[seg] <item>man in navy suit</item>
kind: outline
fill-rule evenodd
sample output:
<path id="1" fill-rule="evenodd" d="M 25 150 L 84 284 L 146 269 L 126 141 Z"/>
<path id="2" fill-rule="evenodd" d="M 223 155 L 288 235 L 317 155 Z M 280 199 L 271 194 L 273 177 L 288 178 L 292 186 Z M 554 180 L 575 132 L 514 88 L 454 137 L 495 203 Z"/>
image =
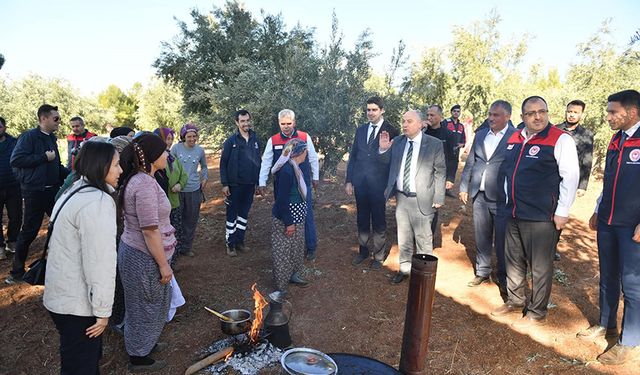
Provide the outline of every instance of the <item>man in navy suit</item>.
<path id="1" fill-rule="evenodd" d="M 378 147 L 380 132 L 387 132 L 391 139 L 399 135 L 399 130 L 383 118 L 384 106 L 382 99 L 376 96 L 367 99 L 367 117 L 370 121 L 357 128 L 349 156 L 349 161 L 347 166 L 345 190 L 348 195 L 355 195 L 357 211 L 357 220 L 359 247 L 359 254 L 353 259 L 352 263 L 355 267 L 373 255 L 369 267 L 375 270 L 380 269 L 385 256 L 386 226 L 384 189 L 388 178 L 388 166 L 380 162 L 378 155 Z M 370 242 L 372 247 L 368 248 Z"/>
<path id="2" fill-rule="evenodd" d="M 506 222 L 507 217 L 505 207 L 504 179 L 499 178 L 500 169 L 505 158 L 505 152 L 507 148 L 507 141 L 515 130 L 509 123 L 512 111 L 511 104 L 503 100 L 496 100 L 489 109 L 488 127 L 478 132 L 475 137 L 461 177 L 459 198 L 465 205 L 470 195 L 473 201 L 473 215 L 476 249 L 476 255 L 475 278 L 468 283 L 469 287 L 477 286 L 489 280 L 491 272 L 492 248 L 495 243 L 497 263 L 497 273 L 501 294 L 506 297 L 506 277 L 504 251 Z"/>
<path id="3" fill-rule="evenodd" d="M 389 164 L 389 176 L 384 194 L 387 199 L 395 195 L 397 203 L 396 210 L 397 233 L 399 252 L 399 272 L 392 278 L 392 283 L 397 284 L 407 278 L 411 270 L 411 265 L 414 248 L 418 254 L 429 254 L 433 252 L 433 246 L 431 225 L 436 209 L 442 206 L 445 200 L 445 189 L 446 165 L 442 142 L 437 139 L 422 132 L 423 115 L 418 111 L 408 111 L 403 115 L 402 122 L 403 135 L 391 141 L 387 132 L 380 133 L 379 150 L 381 160 Z"/>

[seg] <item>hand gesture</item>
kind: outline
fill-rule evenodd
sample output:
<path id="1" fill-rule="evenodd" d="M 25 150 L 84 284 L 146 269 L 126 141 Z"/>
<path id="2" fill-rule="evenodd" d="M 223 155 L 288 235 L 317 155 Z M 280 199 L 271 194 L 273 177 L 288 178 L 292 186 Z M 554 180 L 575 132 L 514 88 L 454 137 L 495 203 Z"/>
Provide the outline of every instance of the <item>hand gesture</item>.
<path id="1" fill-rule="evenodd" d="M 222 191 L 223 195 L 226 197 L 230 196 L 230 188 L 227 186 L 223 186 Z"/>
<path id="2" fill-rule="evenodd" d="M 466 205 L 468 200 L 468 193 L 466 192 L 459 192 L 459 198 L 462 203 Z"/>
<path id="3" fill-rule="evenodd" d="M 285 231 L 285 235 L 289 237 L 292 237 L 295 233 L 296 229 L 296 225 L 294 224 L 290 224 L 292 225 L 287 226 Z"/>
<path id="4" fill-rule="evenodd" d="M 564 217 L 556 215 L 554 215 L 553 219 L 557 230 L 562 230 L 565 226 L 568 221 L 568 217 Z"/>
<path id="5" fill-rule="evenodd" d="M 181 191 L 181 187 L 180 183 L 178 183 L 174 185 L 171 190 L 174 193 L 179 193 Z"/>
<path id="6" fill-rule="evenodd" d="M 388 132 L 386 131 L 381 131 L 379 135 L 379 150 L 383 152 L 387 150 L 392 146 L 393 140 L 391 140 Z"/>
<path id="7" fill-rule="evenodd" d="M 168 284 L 173 276 L 173 272 L 169 264 L 165 263 L 164 265 L 160 267 L 161 278 L 160 280 L 161 284 L 165 285 Z"/>
<path id="8" fill-rule="evenodd" d="M 45 155 L 46 155 L 48 161 L 51 161 L 55 159 L 55 152 L 51 150 L 47 151 L 45 151 Z"/>

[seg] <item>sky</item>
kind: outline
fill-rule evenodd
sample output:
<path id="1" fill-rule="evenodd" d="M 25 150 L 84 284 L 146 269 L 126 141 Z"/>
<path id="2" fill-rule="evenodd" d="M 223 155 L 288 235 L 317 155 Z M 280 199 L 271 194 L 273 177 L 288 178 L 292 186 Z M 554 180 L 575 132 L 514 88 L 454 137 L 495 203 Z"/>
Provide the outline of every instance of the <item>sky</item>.
<path id="1" fill-rule="evenodd" d="M 377 57 L 370 62 L 374 70 L 381 75 L 400 39 L 406 43 L 410 62 L 418 61 L 424 49 L 429 47 L 444 48 L 452 41 L 451 30 L 456 26 L 469 27 L 475 21 L 485 19 L 494 8 L 502 18 L 499 28 L 503 43 L 517 40 L 527 32 L 531 37 L 524 63 L 527 67 L 537 63 L 547 68 L 557 66 L 562 77 L 572 62 L 576 62 L 576 46 L 595 33 L 605 19 L 611 18 L 611 28 L 617 44 L 621 50 L 640 27 L 640 0 L 611 0 L 607 3 L 593 0 L 571 1 L 543 0 L 529 2 L 505 0 L 414 1 L 346 0 L 246 0 L 241 3 L 260 21 L 262 9 L 268 14 L 281 14 L 288 29 L 298 24 L 315 30 L 315 38 L 322 46 L 329 42 L 332 14 L 336 13 L 347 50 L 351 49 L 358 36 L 366 29 L 370 29 Z M 101 1 L 91 0 L 0 0 L 0 52 L 6 59 L 0 78 L 18 80 L 32 73 L 45 77 L 66 79 L 84 95 L 96 94 L 112 83 L 127 91 L 135 82 L 146 83 L 154 74 L 153 62 L 160 54 L 162 41 L 169 42 L 178 34 L 176 19 L 190 23 L 190 11 L 195 8 L 205 13 L 225 3 L 219 0 L 119 0 Z"/>

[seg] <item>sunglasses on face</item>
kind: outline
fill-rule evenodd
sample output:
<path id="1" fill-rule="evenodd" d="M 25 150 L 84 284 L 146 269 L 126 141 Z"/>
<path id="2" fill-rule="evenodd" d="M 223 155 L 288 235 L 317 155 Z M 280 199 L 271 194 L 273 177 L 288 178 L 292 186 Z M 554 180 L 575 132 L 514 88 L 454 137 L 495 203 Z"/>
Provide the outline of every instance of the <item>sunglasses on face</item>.
<path id="1" fill-rule="evenodd" d="M 60 121 L 60 117 L 58 116 L 54 116 L 56 117 L 53 117 L 54 122 L 58 122 Z"/>

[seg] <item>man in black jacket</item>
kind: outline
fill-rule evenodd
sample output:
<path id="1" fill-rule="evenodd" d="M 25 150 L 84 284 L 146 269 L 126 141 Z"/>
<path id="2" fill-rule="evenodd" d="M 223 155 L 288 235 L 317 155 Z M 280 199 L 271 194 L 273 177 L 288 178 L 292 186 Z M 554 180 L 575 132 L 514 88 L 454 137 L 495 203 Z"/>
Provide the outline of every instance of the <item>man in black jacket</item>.
<path id="1" fill-rule="evenodd" d="M 380 269 L 385 256 L 386 226 L 385 210 L 386 206 L 384 191 L 389 173 L 388 166 L 380 162 L 377 154 L 380 131 L 389 133 L 390 140 L 399 135 L 399 130 L 383 118 L 384 106 L 382 99 L 378 97 L 372 97 L 367 100 L 367 117 L 370 121 L 357 128 L 350 153 L 347 168 L 345 190 L 348 195 L 355 195 L 357 211 L 357 220 L 359 247 L 359 253 L 352 261 L 352 265 L 359 265 L 373 254 L 373 258 L 369 266 L 372 269 Z M 372 248 L 368 248 L 370 239 Z"/>
<path id="2" fill-rule="evenodd" d="M 220 162 L 220 171 L 222 190 L 225 197 L 226 213 L 226 250 L 228 255 L 233 257 L 237 256 L 236 250 L 245 251 L 244 239 L 248 223 L 248 214 L 252 204 L 259 175 L 261 162 L 260 144 L 255 133 L 251 128 L 251 115 L 247 110 L 241 109 L 235 113 L 235 121 L 238 131 L 232 135 L 224 142 Z"/>
<path id="3" fill-rule="evenodd" d="M 444 152 L 446 167 L 446 195 L 451 197 L 454 196 L 450 191 L 453 187 L 458 163 L 458 159 L 455 153 L 456 141 L 455 134 L 443 125 L 443 108 L 435 103 L 427 108 L 427 117 L 423 129 L 425 134 L 439 139 L 442 143 Z M 438 227 L 438 222 L 439 212 L 436 208 L 432 224 L 432 234 L 435 241 Z"/>
<path id="4" fill-rule="evenodd" d="M 580 163 L 580 178 L 578 188 L 576 192 L 577 197 L 582 197 L 586 192 L 591 172 L 593 156 L 593 133 L 588 129 L 581 125 L 580 122 L 583 116 L 585 108 L 585 103 L 580 100 L 573 100 L 567 104 L 565 115 L 565 121 L 556 127 L 569 133 L 575 141 Z"/>
<path id="5" fill-rule="evenodd" d="M 6 123 L 5 119 L 0 117 L 0 260 L 7 258 L 4 251 L 11 252 L 15 252 L 15 244 L 22 222 L 22 199 L 20 187 L 14 175 L 10 165 L 10 158 L 13 150 L 16 144 L 16 139 L 10 135 L 6 133 Z M 3 210 L 6 205 L 8 217 L 8 229 L 6 243 L 3 231 L 1 227 Z"/>
<path id="6" fill-rule="evenodd" d="M 13 268 L 5 282 L 11 284 L 21 281 L 25 271 L 24 266 L 27 258 L 30 245 L 36 237 L 41 225 L 45 213 L 50 217 L 54 204 L 56 194 L 69 172 L 61 163 L 60 157 L 54 133 L 59 128 L 60 118 L 58 108 L 44 103 L 38 110 L 37 114 L 39 122 L 39 126 L 24 133 L 19 137 L 10 159 L 11 166 L 13 167 L 21 187 L 24 200 L 24 222 L 16 243 L 16 253 L 13 260 Z"/>

